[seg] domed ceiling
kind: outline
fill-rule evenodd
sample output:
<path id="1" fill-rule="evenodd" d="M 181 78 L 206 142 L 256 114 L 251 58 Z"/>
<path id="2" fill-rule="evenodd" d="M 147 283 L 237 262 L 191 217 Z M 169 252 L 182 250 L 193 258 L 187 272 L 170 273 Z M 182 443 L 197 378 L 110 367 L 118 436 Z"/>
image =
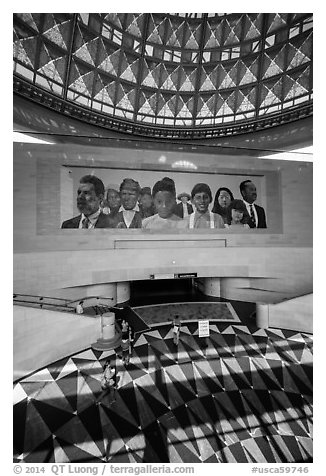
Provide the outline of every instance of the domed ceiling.
<path id="1" fill-rule="evenodd" d="M 261 13 L 243 14 L 161 14 L 157 13 L 79 14 L 52 14 L 16 13 L 14 17 L 14 92 L 62 113 L 102 127 L 148 136 L 182 138 L 213 137 L 247 132 L 292 121 L 312 114 L 312 14 Z"/>

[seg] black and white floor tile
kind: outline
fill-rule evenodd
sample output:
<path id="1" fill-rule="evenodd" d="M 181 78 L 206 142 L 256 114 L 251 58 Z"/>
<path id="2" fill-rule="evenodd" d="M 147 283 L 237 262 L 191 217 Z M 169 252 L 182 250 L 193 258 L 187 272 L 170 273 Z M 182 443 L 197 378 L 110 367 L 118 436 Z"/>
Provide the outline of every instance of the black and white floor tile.
<path id="1" fill-rule="evenodd" d="M 272 329 L 250 329 L 240 323 L 210 322 L 210 337 L 203 339 L 198 336 L 198 325 L 193 322 L 183 325 L 178 348 L 174 345 L 171 325 L 159 326 L 140 336 L 135 344 L 130 364 L 126 369 L 113 351 L 100 352 L 89 349 L 56 362 L 14 384 L 14 462 L 128 462 L 133 463 L 154 462 L 188 463 L 213 462 L 312 462 L 312 336 L 300 332 Z M 107 395 L 97 401 L 101 391 L 100 382 L 104 363 L 108 357 L 115 362 L 119 379 L 115 402 L 110 404 Z"/>

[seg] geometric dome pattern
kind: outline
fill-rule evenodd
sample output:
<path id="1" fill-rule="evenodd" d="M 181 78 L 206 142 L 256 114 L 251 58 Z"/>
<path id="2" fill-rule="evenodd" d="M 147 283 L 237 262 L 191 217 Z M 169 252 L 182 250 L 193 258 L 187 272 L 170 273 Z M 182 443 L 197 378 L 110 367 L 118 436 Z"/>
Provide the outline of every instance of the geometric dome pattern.
<path id="1" fill-rule="evenodd" d="M 20 463 L 110 462 L 115 463 L 226 463 L 230 462 L 269 463 L 312 462 L 312 337 L 308 334 L 289 330 L 249 328 L 241 324 L 210 321 L 210 336 L 205 339 L 198 336 L 198 322 L 182 323 L 179 346 L 174 345 L 171 324 L 155 326 L 136 340 L 130 362 L 127 368 L 113 351 L 102 352 L 88 349 L 60 360 L 16 382 L 14 386 L 14 461 Z M 104 364 L 107 358 L 116 365 L 118 384 L 114 402 L 110 402 L 107 396 L 101 396 L 100 382 Z"/>
<path id="2" fill-rule="evenodd" d="M 193 128 L 229 125 L 251 121 L 273 114 L 278 114 L 312 102 L 312 14 L 301 13 L 175 14 L 141 13 L 62 14 L 54 13 L 15 13 L 14 18 L 14 75 L 63 100 L 104 115 L 145 125 Z"/>

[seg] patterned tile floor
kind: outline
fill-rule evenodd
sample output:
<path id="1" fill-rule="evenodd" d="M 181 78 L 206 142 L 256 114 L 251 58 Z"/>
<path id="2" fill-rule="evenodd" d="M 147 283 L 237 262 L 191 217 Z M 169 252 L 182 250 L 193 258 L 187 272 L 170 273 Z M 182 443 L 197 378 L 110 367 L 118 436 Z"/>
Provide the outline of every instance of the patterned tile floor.
<path id="1" fill-rule="evenodd" d="M 198 338 L 198 326 L 195 322 L 183 325 L 178 348 L 174 345 L 171 325 L 159 326 L 144 334 L 136 341 L 130 365 L 126 369 L 113 351 L 100 353 L 90 349 L 58 361 L 14 384 L 14 462 L 21 462 L 156 462 L 188 463 L 211 462 L 312 462 L 312 336 L 294 331 L 271 329 L 250 329 L 245 325 L 226 322 L 211 322 L 210 327 L 210 338 Z M 115 360 L 119 379 L 115 402 L 110 404 L 106 395 L 96 403 L 101 392 L 100 381 L 104 363 L 108 357 Z"/>
<path id="2" fill-rule="evenodd" d="M 178 314 L 181 320 L 185 321 L 194 320 L 217 320 L 221 321 L 228 320 L 240 322 L 240 321 L 231 304 L 227 302 L 180 302 L 176 303 L 163 304 L 134 307 L 133 308 L 142 319 L 150 326 L 171 320 Z"/>

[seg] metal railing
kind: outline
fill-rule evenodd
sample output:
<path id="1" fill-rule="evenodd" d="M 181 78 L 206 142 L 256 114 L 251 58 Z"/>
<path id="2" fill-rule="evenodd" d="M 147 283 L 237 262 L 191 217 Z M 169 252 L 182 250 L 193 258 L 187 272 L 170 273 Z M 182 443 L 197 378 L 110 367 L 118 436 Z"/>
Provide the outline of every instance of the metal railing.
<path id="1" fill-rule="evenodd" d="M 15 293 L 13 295 L 13 304 L 18 305 L 38 308 L 42 309 L 55 310 L 66 312 L 75 312 L 77 303 L 83 302 L 84 308 L 91 307 L 95 310 L 95 315 L 100 315 L 110 310 L 111 304 L 109 301 L 114 301 L 113 297 L 95 296 L 87 296 L 72 300 L 47 296 L 31 295 L 27 294 Z"/>

